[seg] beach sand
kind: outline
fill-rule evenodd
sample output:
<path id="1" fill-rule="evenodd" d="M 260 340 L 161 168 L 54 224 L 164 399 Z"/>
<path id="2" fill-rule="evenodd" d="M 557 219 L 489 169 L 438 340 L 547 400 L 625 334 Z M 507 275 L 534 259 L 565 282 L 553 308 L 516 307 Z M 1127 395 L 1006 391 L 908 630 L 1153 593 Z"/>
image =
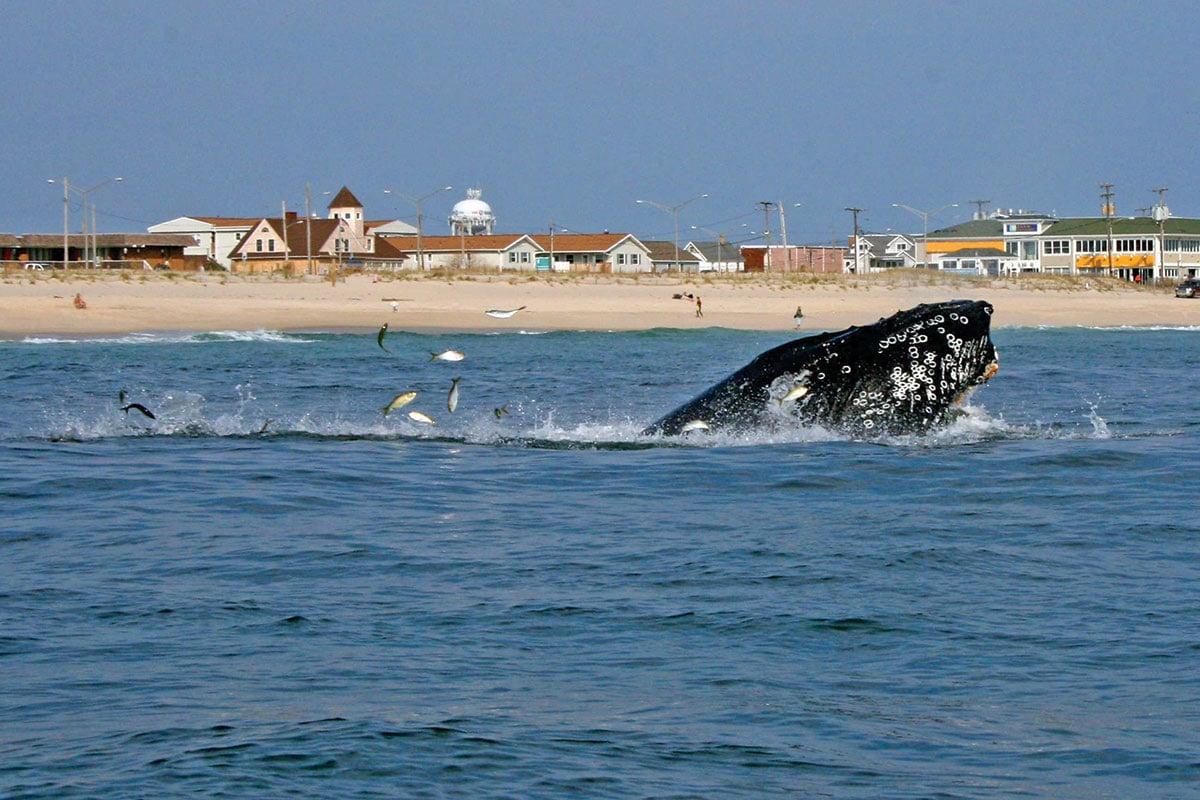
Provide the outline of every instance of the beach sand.
<path id="1" fill-rule="evenodd" d="M 984 299 L 995 305 L 994 326 L 1092 326 L 1097 327 L 1200 326 L 1200 300 L 1174 298 L 1171 285 L 1145 287 L 1114 279 L 1029 276 L 1011 279 L 966 278 L 912 270 L 859 277 L 843 275 L 682 275 L 410 274 L 391 276 L 350 275 L 331 286 L 329 279 L 249 277 L 221 273 L 97 272 L 47 273 L 9 272 L 0 277 L 0 338 L 43 335 L 98 335 L 141 332 L 194 331 L 373 331 L 386 321 L 392 330 L 622 330 L 718 327 L 758 330 L 796 329 L 793 318 L 797 305 L 805 310 L 801 330 L 822 331 L 869 323 L 915 304 L 959 298 Z M 683 292 L 701 296 L 704 316 L 696 317 L 694 301 L 672 298 Z M 487 309 L 511 309 L 526 308 L 505 320 L 485 315 Z M 88 308 L 75 309 L 72 300 L 79 292 Z"/>

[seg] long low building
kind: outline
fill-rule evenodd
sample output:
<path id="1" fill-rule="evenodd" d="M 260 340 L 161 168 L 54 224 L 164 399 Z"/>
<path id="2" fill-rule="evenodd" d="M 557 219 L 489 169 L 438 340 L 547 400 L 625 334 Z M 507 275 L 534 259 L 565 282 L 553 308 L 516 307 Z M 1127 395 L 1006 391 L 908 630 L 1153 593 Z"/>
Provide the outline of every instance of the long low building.
<path id="1" fill-rule="evenodd" d="M 1200 220 L 1170 216 L 1165 207 L 1157 207 L 1152 217 L 1117 217 L 1063 218 L 1027 213 L 1008 214 L 998 213 L 928 233 L 926 244 L 917 238 L 916 263 L 943 270 L 976 271 L 987 274 L 1008 274 L 1034 272 L 1073 275 L 1110 275 L 1137 282 L 1173 281 L 1200 276 Z"/>
<path id="2" fill-rule="evenodd" d="M 195 270 L 203 268 L 205 260 L 185 253 L 195 240 L 190 236 L 165 234 L 108 233 L 104 234 L 0 234 L 0 265 L 8 269 L 94 268 Z"/>

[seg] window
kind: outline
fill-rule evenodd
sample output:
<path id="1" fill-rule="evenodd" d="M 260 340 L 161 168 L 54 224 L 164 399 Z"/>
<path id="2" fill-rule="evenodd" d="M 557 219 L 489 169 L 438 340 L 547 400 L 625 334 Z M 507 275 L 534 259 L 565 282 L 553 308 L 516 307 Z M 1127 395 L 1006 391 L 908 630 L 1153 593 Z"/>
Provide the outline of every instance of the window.
<path id="1" fill-rule="evenodd" d="M 262 239 L 256 239 L 255 244 L 255 248 L 256 252 L 263 252 L 263 243 Z"/>
<path id="2" fill-rule="evenodd" d="M 1070 250 L 1070 240 L 1048 240 L 1043 243 L 1043 253 L 1048 255 L 1059 254 L 1069 254 Z"/>
<path id="3" fill-rule="evenodd" d="M 619 265 L 623 265 L 626 264 L 626 253 L 616 253 L 617 259 L 616 263 Z"/>
<path id="4" fill-rule="evenodd" d="M 1153 252 L 1153 239 L 1127 239 L 1117 239 L 1114 243 L 1115 252 L 1124 252 L 1128 253 L 1135 252 Z"/>
<path id="5" fill-rule="evenodd" d="M 275 248 L 275 241 L 273 238 L 268 240 L 267 246 L 268 252 L 274 252 Z"/>
<path id="6" fill-rule="evenodd" d="M 634 253 L 630 255 L 630 265 L 640 265 L 640 253 Z"/>

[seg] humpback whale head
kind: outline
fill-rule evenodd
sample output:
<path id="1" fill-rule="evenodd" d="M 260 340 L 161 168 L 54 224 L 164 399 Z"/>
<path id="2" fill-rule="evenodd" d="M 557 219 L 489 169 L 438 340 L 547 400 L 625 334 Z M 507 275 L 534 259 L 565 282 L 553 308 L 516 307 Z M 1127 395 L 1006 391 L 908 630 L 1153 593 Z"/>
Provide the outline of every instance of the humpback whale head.
<path id="1" fill-rule="evenodd" d="M 953 408 L 971 388 L 988 380 L 998 370 L 997 353 L 990 339 L 991 304 L 983 301 L 958 300 L 916 306 L 870 325 L 797 339 L 763 353 L 749 364 L 648 427 L 645 435 L 678 435 L 689 422 L 701 421 L 711 430 L 747 431 L 784 425 L 819 425 L 851 435 L 869 437 L 924 432 L 946 423 Z"/>

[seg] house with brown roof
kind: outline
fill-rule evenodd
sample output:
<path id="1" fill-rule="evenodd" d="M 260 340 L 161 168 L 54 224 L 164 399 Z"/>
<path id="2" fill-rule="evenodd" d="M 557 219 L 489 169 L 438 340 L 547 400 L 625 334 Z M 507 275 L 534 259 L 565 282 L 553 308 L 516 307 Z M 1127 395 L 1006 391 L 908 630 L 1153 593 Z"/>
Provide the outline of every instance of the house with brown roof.
<path id="1" fill-rule="evenodd" d="M 46 234 L 0 235 L 0 265 L 7 269 L 26 268 L 52 269 L 67 266 L 73 268 L 136 269 L 149 269 L 194 270 L 202 267 L 202 260 L 184 254 L 194 240 L 187 236 L 164 234 L 117 233 L 103 234 L 70 234 L 65 237 L 60 233 Z"/>
<path id="2" fill-rule="evenodd" d="M 507 234 L 443 236 L 422 236 L 421 249 L 428 269 L 461 269 L 507 271 L 556 271 L 622 273 L 650 271 L 649 249 L 631 234 L 559 234 L 551 235 Z M 376 242 L 376 258 L 404 259 L 399 266 L 403 269 L 417 269 L 417 242 L 411 239 L 379 238 Z M 373 266 L 368 257 L 367 268 Z"/>
<path id="3" fill-rule="evenodd" d="M 254 271 L 294 268 L 292 261 L 299 257 L 308 265 L 308 230 L 304 232 L 302 246 L 295 242 L 296 223 L 303 225 L 306 218 L 298 216 L 297 212 L 286 212 L 287 224 L 281 222 L 283 218 L 198 216 L 184 216 L 150 226 L 148 232 L 191 235 L 196 243 L 188 249 L 188 254 L 214 263 L 226 269 L 242 269 L 233 262 L 243 260 L 246 268 L 253 262 Z M 344 185 L 330 202 L 326 219 L 313 218 L 313 254 L 316 264 L 373 253 L 373 239 L 377 236 L 415 236 L 417 231 L 414 227 L 400 220 L 371 221 L 366 219 L 361 201 Z M 260 229 L 266 220 L 274 232 L 259 232 L 266 249 L 273 238 L 277 246 L 275 250 L 256 251 L 251 232 Z M 327 242 L 332 230 L 329 220 L 340 220 L 351 233 L 333 238 L 340 241 Z M 241 249 L 243 241 L 251 237 L 250 250 Z M 285 251 L 279 247 L 286 240 L 290 247 Z M 274 259 L 280 261 L 279 267 L 273 266 Z"/>
<path id="4" fill-rule="evenodd" d="M 230 269 L 232 265 L 229 255 L 232 249 L 249 230 L 258 222 L 257 218 L 190 216 L 182 216 L 151 226 L 147 229 L 150 234 L 171 234 L 192 236 L 194 243 L 185 249 L 185 254 L 207 263 L 212 263 L 224 269 Z"/>
<path id="5" fill-rule="evenodd" d="M 694 252 L 681 245 L 677 248 L 673 241 L 648 241 L 643 243 L 648 249 L 653 272 L 663 272 L 673 270 L 688 272 L 700 272 L 701 258 Z"/>

